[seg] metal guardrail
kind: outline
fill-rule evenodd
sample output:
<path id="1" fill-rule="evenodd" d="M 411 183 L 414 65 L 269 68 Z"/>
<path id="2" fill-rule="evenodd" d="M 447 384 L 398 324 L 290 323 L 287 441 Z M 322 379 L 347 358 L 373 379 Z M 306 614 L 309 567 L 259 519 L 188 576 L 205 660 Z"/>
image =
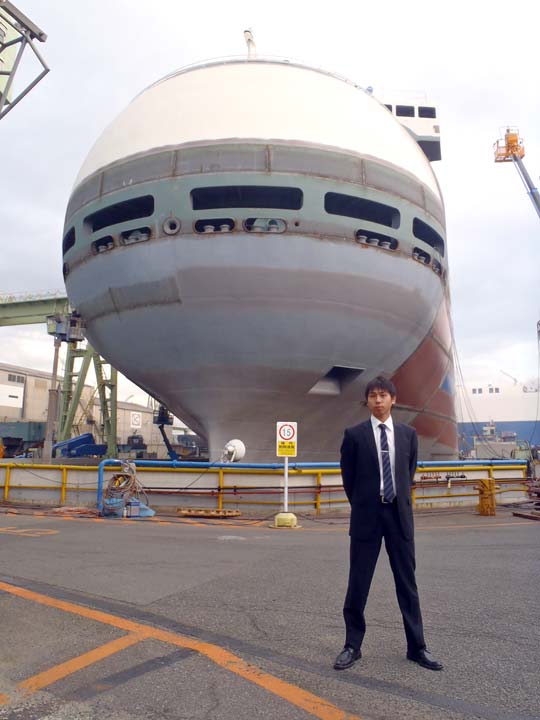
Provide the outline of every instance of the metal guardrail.
<path id="1" fill-rule="evenodd" d="M 157 471 L 161 474 L 198 475 L 207 481 L 213 478 L 211 486 L 194 488 L 188 483 L 143 484 L 147 493 L 156 496 L 198 497 L 215 503 L 215 509 L 222 511 L 227 505 L 244 506 L 281 507 L 283 498 L 283 489 L 281 482 L 283 467 L 282 463 L 256 464 L 240 463 L 236 464 L 171 461 L 135 461 L 137 471 L 144 475 Z M 494 514 L 497 498 L 507 493 L 517 493 L 526 496 L 528 487 L 526 476 L 527 466 L 525 462 L 492 461 L 469 463 L 419 463 L 416 482 L 413 491 L 413 506 L 444 505 L 460 499 L 478 498 L 478 510 L 483 514 Z M 59 491 L 59 505 L 65 505 L 69 493 L 96 493 L 96 504 L 99 510 L 103 510 L 103 485 L 106 470 L 117 471 L 121 464 L 119 460 L 104 460 L 98 466 L 39 464 L 0 462 L 0 470 L 4 469 L 4 483 L 0 485 L 5 503 L 9 503 L 15 491 Z M 296 480 L 289 488 L 290 504 L 297 507 L 312 507 L 318 515 L 323 507 L 348 506 L 341 482 L 339 465 L 335 463 L 290 463 L 290 476 Z M 46 482 L 13 484 L 13 470 L 30 472 Z M 97 474 L 97 482 L 89 482 L 87 486 L 69 481 L 74 472 Z M 39 471 L 53 471 L 61 475 L 58 481 L 38 475 Z M 520 477 L 494 476 L 504 470 L 516 473 Z M 471 478 L 465 477 L 465 472 L 476 474 Z M 298 484 L 303 476 L 307 482 Z"/>
<path id="2" fill-rule="evenodd" d="M 171 469 L 179 470 L 202 469 L 218 471 L 218 509 L 223 509 L 224 495 L 234 489 L 235 486 L 224 486 L 224 472 L 239 474 L 245 473 L 252 474 L 270 474 L 282 477 L 284 465 L 280 463 L 251 464 L 247 463 L 222 463 L 170 461 L 149 461 L 142 460 L 133 462 L 137 468 L 147 468 L 164 470 Z M 340 475 L 339 463 L 289 463 L 289 472 L 295 476 L 304 469 L 317 471 L 318 485 L 323 474 Z M 121 466 L 121 461 L 112 459 L 106 459 L 100 462 L 98 472 L 97 506 L 99 511 L 103 511 L 103 474 L 106 466 Z M 282 503 L 269 503 L 262 501 L 248 503 L 251 504 L 268 504 L 279 505 Z M 234 504 L 249 504 L 238 498 Z M 275 489 L 265 488 L 260 493 L 271 492 Z M 320 509 L 320 499 L 318 505 L 316 500 L 314 505 Z M 249 489 L 242 485 L 242 492 Z M 304 502 L 303 504 L 313 504 L 310 502 Z M 152 492 L 151 487 L 147 491 Z M 292 504 L 301 504 L 297 502 Z M 341 502 L 345 502 L 344 498 Z"/>

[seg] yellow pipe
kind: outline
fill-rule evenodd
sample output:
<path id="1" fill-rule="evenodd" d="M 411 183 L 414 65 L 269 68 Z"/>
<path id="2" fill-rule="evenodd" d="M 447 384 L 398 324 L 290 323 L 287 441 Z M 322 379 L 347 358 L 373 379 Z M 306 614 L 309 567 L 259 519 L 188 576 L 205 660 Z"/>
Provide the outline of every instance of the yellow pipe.
<path id="1" fill-rule="evenodd" d="M 488 484 L 489 494 L 489 498 L 491 502 L 489 509 L 489 515 L 492 516 L 496 515 L 496 490 L 501 489 L 495 486 L 495 480 L 494 482 L 493 471 L 491 467 L 488 472 L 489 477 Z"/>
<path id="2" fill-rule="evenodd" d="M 0 463 L 0 467 L 8 467 L 22 469 L 29 469 L 33 470 L 36 469 L 59 470 L 65 467 L 67 470 L 88 471 L 97 471 L 99 466 L 88 466 L 84 465 L 78 466 L 74 466 L 58 464 L 44 464 L 22 463 L 12 463 L 6 464 Z"/>
<path id="3" fill-rule="evenodd" d="M 4 493 L 4 502 L 8 502 L 8 499 L 10 480 L 11 469 L 10 465 L 7 465 L 6 470 L 5 476 Z"/>
<path id="4" fill-rule="evenodd" d="M 320 501 L 321 495 L 321 488 L 322 484 L 321 473 L 318 471 L 316 481 L 316 488 L 315 503 L 316 515 L 320 515 L 321 507 Z"/>
<path id="5" fill-rule="evenodd" d="M 50 491 L 58 489 L 58 485 L 49 485 L 51 486 L 43 485 L 10 485 L 10 489 L 15 490 L 43 490 Z M 77 486 L 72 486 L 66 485 L 66 490 L 71 491 L 71 490 L 85 492 L 89 492 L 96 493 L 96 487 L 90 487 L 86 488 Z"/>
<path id="6" fill-rule="evenodd" d="M 60 505 L 64 505 L 66 500 L 66 496 L 67 474 L 67 470 L 66 468 L 62 468 L 62 479 L 61 492 Z"/>
<path id="7" fill-rule="evenodd" d="M 223 507 L 223 497 L 224 481 L 224 477 L 223 468 L 220 467 L 218 477 L 218 510 L 222 511 Z"/>
<path id="8" fill-rule="evenodd" d="M 335 504 L 340 503 L 338 504 L 343 504 L 347 501 L 346 498 L 341 498 L 343 499 L 336 498 L 338 499 L 329 499 L 325 501 L 325 504 Z"/>

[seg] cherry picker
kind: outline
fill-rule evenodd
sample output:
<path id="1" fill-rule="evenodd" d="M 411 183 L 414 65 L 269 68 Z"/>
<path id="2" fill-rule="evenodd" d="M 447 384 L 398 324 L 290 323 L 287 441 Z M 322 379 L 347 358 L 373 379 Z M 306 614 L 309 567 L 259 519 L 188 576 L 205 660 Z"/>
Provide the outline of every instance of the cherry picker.
<path id="1" fill-rule="evenodd" d="M 525 152 L 523 141 L 519 136 L 518 128 L 508 127 L 503 138 L 499 139 L 494 145 L 495 162 L 513 162 L 525 186 L 537 213 L 540 218 L 540 195 L 523 163 Z"/>

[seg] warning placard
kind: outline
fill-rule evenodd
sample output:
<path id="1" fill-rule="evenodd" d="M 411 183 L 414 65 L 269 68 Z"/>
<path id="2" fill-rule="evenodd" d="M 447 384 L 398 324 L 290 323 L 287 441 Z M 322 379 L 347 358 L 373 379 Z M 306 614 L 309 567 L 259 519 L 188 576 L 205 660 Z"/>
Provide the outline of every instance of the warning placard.
<path id="1" fill-rule="evenodd" d="M 279 457 L 297 457 L 297 422 L 292 422 L 278 421 L 276 429 L 276 455 Z"/>
<path id="2" fill-rule="evenodd" d="M 140 412 L 131 412 L 131 420 L 130 424 L 132 429 L 140 429 L 142 426 L 142 416 Z"/>

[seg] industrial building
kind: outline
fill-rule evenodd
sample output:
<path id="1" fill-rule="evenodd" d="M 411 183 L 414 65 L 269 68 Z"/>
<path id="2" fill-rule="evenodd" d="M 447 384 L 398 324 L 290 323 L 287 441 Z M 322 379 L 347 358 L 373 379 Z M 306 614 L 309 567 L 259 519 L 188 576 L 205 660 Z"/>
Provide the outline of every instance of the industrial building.
<path id="1" fill-rule="evenodd" d="M 24 439 L 25 449 L 33 445 L 39 448 L 44 438 L 47 418 L 48 400 L 52 377 L 51 373 L 8 364 L 0 363 L 0 437 L 19 437 Z M 146 446 L 145 454 L 156 457 L 166 457 L 166 450 L 158 427 L 154 422 L 154 405 L 145 406 L 129 402 L 117 401 L 117 442 L 120 448 L 127 452 L 129 447 Z M 95 387 L 87 384 L 83 390 L 73 425 L 73 435 L 92 433 L 98 443 L 103 441 L 103 427 L 100 404 Z M 180 437 L 189 434 L 188 428 L 178 419 L 174 418 L 173 425 L 164 427 L 171 444 L 177 444 Z M 60 386 L 63 378 L 59 376 L 58 379 Z M 133 443 L 133 436 L 140 436 Z M 39 449 L 36 454 L 39 458 Z"/>

